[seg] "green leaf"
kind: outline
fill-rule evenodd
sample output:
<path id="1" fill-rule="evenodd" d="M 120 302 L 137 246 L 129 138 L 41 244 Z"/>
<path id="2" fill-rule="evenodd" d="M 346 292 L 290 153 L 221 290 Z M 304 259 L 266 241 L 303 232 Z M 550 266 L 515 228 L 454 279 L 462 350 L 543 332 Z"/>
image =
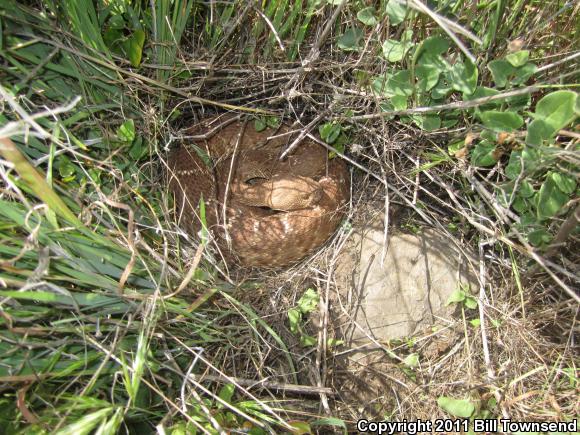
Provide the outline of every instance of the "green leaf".
<path id="1" fill-rule="evenodd" d="M 553 177 L 553 173 L 549 173 L 539 191 L 537 206 L 537 216 L 540 221 L 557 215 L 568 200 L 568 196 L 559 189 L 557 184 Z"/>
<path id="2" fill-rule="evenodd" d="M 490 62 L 487 66 L 491 73 L 495 84 L 498 88 L 503 88 L 507 85 L 509 76 L 514 72 L 515 68 L 507 61 L 502 59 L 498 59 Z"/>
<path id="3" fill-rule="evenodd" d="M 449 43 L 447 39 L 439 36 L 430 36 L 422 41 L 417 47 L 415 52 L 415 56 L 419 61 L 423 59 L 423 57 L 439 57 L 446 53 L 449 48 Z"/>
<path id="4" fill-rule="evenodd" d="M 474 327 L 479 327 L 481 325 L 481 321 L 478 317 L 477 319 L 473 319 L 468 322 Z"/>
<path id="5" fill-rule="evenodd" d="M 450 86 L 446 79 L 441 79 L 436 86 L 432 89 L 431 93 L 431 97 L 436 100 L 439 100 L 447 98 L 448 96 L 452 91 L 451 84 Z"/>
<path id="6" fill-rule="evenodd" d="M 403 22 L 405 18 L 407 13 L 407 9 L 403 2 L 400 2 L 396 0 L 389 0 L 386 6 L 385 12 L 388 16 L 391 25 L 395 26 Z"/>
<path id="7" fill-rule="evenodd" d="M 528 63 L 524 65 L 515 69 L 511 83 L 518 85 L 524 84 L 537 70 L 537 67 L 532 63 Z"/>
<path id="8" fill-rule="evenodd" d="M 395 95 L 387 101 L 380 103 L 380 106 L 383 111 L 394 111 L 405 110 L 407 107 L 407 97 L 400 95 Z"/>
<path id="9" fill-rule="evenodd" d="M 449 305 L 455 303 L 459 303 L 464 301 L 466 297 L 466 295 L 465 291 L 460 288 L 458 288 L 450 295 L 445 305 Z"/>
<path id="10" fill-rule="evenodd" d="M 479 86 L 475 90 L 471 95 L 465 95 L 463 99 L 467 101 L 487 97 L 494 96 L 499 94 L 499 91 L 492 88 L 485 87 Z M 487 103 L 481 104 L 483 105 L 478 106 L 480 110 L 488 110 L 497 107 L 501 106 L 503 102 L 502 100 L 495 100 Z"/>
<path id="11" fill-rule="evenodd" d="M 327 418 L 322 418 L 311 422 L 311 426 L 333 426 L 340 427 L 344 429 L 344 433 L 346 433 L 347 427 L 346 423 L 342 420 L 338 418 L 332 417 L 325 417 Z"/>
<path id="12" fill-rule="evenodd" d="M 116 15 L 112 15 L 108 21 L 108 24 L 110 28 L 117 29 L 121 30 L 125 28 L 125 21 L 122 15 L 118 14 Z"/>
<path id="13" fill-rule="evenodd" d="M 142 56 L 143 47 L 145 39 L 145 32 L 139 29 L 134 31 L 132 35 L 125 41 L 124 46 L 126 52 L 129 58 L 131 65 L 135 68 L 139 66 L 141 62 Z"/>
<path id="14" fill-rule="evenodd" d="M 119 140 L 123 142 L 130 143 L 135 139 L 135 128 L 133 119 L 129 119 L 122 124 L 117 130 L 116 133 Z"/>
<path id="15" fill-rule="evenodd" d="M 360 43 L 364 35 L 363 31 L 358 28 L 351 28 L 346 30 L 344 34 L 340 37 L 337 43 L 338 47 L 346 51 L 356 51 L 360 49 Z"/>
<path id="16" fill-rule="evenodd" d="M 505 58 L 512 66 L 516 68 L 520 67 L 524 65 L 528 62 L 529 56 L 529 50 L 521 50 L 514 53 L 508 54 Z"/>
<path id="17" fill-rule="evenodd" d="M 61 155 L 58 160 L 58 168 L 59 174 L 62 179 L 68 179 L 75 175 L 75 165 L 71 161 L 66 155 Z"/>
<path id="18" fill-rule="evenodd" d="M 475 406 L 470 400 L 466 399 L 456 399 L 445 396 L 440 396 L 437 400 L 438 406 L 445 411 L 450 414 L 454 416 L 463 418 L 467 418 L 471 416 L 475 410 Z"/>
<path id="19" fill-rule="evenodd" d="M 568 194 L 573 193 L 576 188 L 576 181 L 574 177 L 558 172 L 552 172 L 551 175 L 552 179 L 557 186 L 563 193 Z"/>
<path id="20" fill-rule="evenodd" d="M 523 180 L 518 190 L 518 194 L 524 198 L 531 198 L 535 193 L 535 191 L 531 183 L 526 180 Z"/>
<path id="21" fill-rule="evenodd" d="M 311 347 L 316 345 L 317 343 L 317 338 L 309 335 L 303 334 L 300 337 L 300 345 L 303 347 Z"/>
<path id="22" fill-rule="evenodd" d="M 495 145 L 485 140 L 478 143 L 471 152 L 471 165 L 476 166 L 487 167 L 495 165 L 497 161 L 493 156 L 493 153 L 495 149 Z"/>
<path id="23" fill-rule="evenodd" d="M 73 423 L 59 429 L 58 434 L 61 435 L 84 435 L 92 432 L 94 428 L 108 417 L 112 413 L 113 407 L 106 407 L 108 408 L 101 409 L 91 413 L 86 414 L 80 418 L 76 419 Z"/>
<path id="24" fill-rule="evenodd" d="M 300 330 L 299 326 L 302 320 L 302 314 L 299 309 L 295 308 L 293 308 L 288 311 L 288 315 L 290 327 L 291 332 L 294 334 L 298 333 Z"/>
<path id="25" fill-rule="evenodd" d="M 527 211 L 530 207 L 529 203 L 524 199 L 523 198 L 518 196 L 514 200 L 512 204 L 513 209 L 517 212 L 521 214 Z"/>
<path id="26" fill-rule="evenodd" d="M 333 347 L 340 346 L 344 344 L 344 340 L 332 338 L 330 338 L 327 340 L 327 344 L 329 348 Z"/>
<path id="27" fill-rule="evenodd" d="M 441 72 L 438 68 L 432 65 L 419 65 L 415 68 L 415 72 L 417 79 L 417 88 L 420 92 L 425 93 L 429 91 L 436 86 L 439 81 L 440 76 Z"/>
<path id="28" fill-rule="evenodd" d="M 224 385 L 220 390 L 218 397 L 228 403 L 231 403 L 235 390 L 235 386 L 232 384 L 227 383 L 229 384 Z M 218 406 L 220 405 L 218 402 Z"/>
<path id="29" fill-rule="evenodd" d="M 413 86 L 411 83 L 411 73 L 407 70 L 401 70 L 394 74 L 385 73 L 385 74 L 376 78 L 372 84 L 372 90 L 378 95 L 386 97 L 392 97 L 396 95 L 407 97 L 413 95 Z"/>
<path id="30" fill-rule="evenodd" d="M 372 7 L 368 7 L 361 10 L 357 13 L 357 18 L 364 24 L 368 26 L 372 26 L 374 27 L 377 23 L 378 25 L 378 20 L 376 16 L 375 15 L 376 11 L 374 7 L 370 6 Z"/>
<path id="31" fill-rule="evenodd" d="M 264 119 L 260 118 L 256 118 L 254 121 L 254 127 L 257 133 L 265 130 L 267 127 L 266 121 Z"/>
<path id="32" fill-rule="evenodd" d="M 265 119 L 266 123 L 269 128 L 275 129 L 279 127 L 280 125 L 280 118 L 276 116 L 267 116 Z"/>
<path id="33" fill-rule="evenodd" d="M 534 115 L 534 119 L 528 127 L 528 133 L 526 139 L 526 143 L 533 145 L 541 145 L 544 140 L 548 140 L 553 136 L 561 129 L 573 121 L 576 117 L 576 107 L 578 99 L 578 95 L 572 91 L 563 90 L 551 93 L 545 96 L 537 103 Z"/>
<path id="34" fill-rule="evenodd" d="M 527 238 L 530 243 L 534 246 L 539 247 L 549 243 L 552 239 L 552 235 L 548 233 L 545 229 L 537 229 L 527 234 Z"/>
<path id="35" fill-rule="evenodd" d="M 320 126 L 319 127 L 319 133 L 322 139 L 329 144 L 333 144 L 337 139 L 341 132 L 341 125 L 337 123 L 332 122 L 326 123 Z"/>
<path id="36" fill-rule="evenodd" d="M 123 31 L 112 28 L 108 28 L 103 34 L 103 40 L 109 49 L 113 51 L 118 54 L 120 53 L 120 44 L 123 39 Z"/>
<path id="37" fill-rule="evenodd" d="M 413 122 L 420 128 L 425 131 L 431 131 L 439 129 L 441 126 L 441 118 L 437 115 L 430 114 L 426 115 L 411 115 Z"/>
<path id="38" fill-rule="evenodd" d="M 447 150 L 449 154 L 449 155 L 454 156 L 457 152 L 465 147 L 465 141 L 466 140 L 462 139 L 448 144 Z"/>
<path id="39" fill-rule="evenodd" d="M 469 309 L 476 309 L 478 305 L 477 299 L 470 295 L 467 295 L 465 300 L 464 302 L 465 306 Z"/>
<path id="40" fill-rule="evenodd" d="M 384 57 L 390 62 L 397 62 L 403 59 L 408 50 L 412 47 L 413 43 L 411 39 L 412 39 L 412 30 L 408 30 L 403 33 L 400 41 L 391 39 L 386 39 L 382 45 L 382 52 Z"/>
<path id="41" fill-rule="evenodd" d="M 312 288 L 308 288 L 299 300 L 298 305 L 299 310 L 304 314 L 307 314 L 316 310 L 318 306 L 319 302 L 319 296 L 317 292 Z"/>
<path id="42" fill-rule="evenodd" d="M 449 72 L 449 80 L 453 88 L 467 95 L 473 94 L 477 86 L 478 74 L 478 69 L 469 59 L 465 59 L 464 63 L 459 61 L 454 64 Z"/>
<path id="43" fill-rule="evenodd" d="M 410 368 L 414 368 L 418 366 L 419 364 L 419 355 L 416 353 L 412 353 L 406 357 L 403 361 L 403 362 L 406 366 Z"/>
<path id="44" fill-rule="evenodd" d="M 520 174 L 522 170 L 522 151 L 512 151 L 508 164 L 505 169 L 506 176 L 510 179 L 513 180 L 517 179 Z"/>
<path id="45" fill-rule="evenodd" d="M 524 121 L 522 117 L 516 113 L 511 111 L 507 112 L 492 110 L 480 113 L 480 117 L 483 123 L 486 127 L 498 132 L 510 132 L 519 129 L 523 125 Z"/>
<path id="46" fill-rule="evenodd" d="M 297 421 L 292 421 L 288 423 L 292 428 L 292 434 L 295 435 L 300 435 L 311 434 L 312 432 L 310 426 L 307 422 Z"/>
<path id="47" fill-rule="evenodd" d="M 129 151 L 129 154 L 134 161 L 139 161 L 147 152 L 147 148 L 143 143 L 143 138 L 140 136 L 138 136 L 131 147 Z"/>

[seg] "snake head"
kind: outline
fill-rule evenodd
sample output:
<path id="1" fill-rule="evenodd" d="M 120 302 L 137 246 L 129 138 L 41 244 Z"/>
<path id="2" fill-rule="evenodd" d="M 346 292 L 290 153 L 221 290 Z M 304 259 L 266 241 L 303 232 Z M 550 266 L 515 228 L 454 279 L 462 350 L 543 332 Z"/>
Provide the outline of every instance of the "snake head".
<path id="1" fill-rule="evenodd" d="M 283 175 L 257 181 L 255 179 L 250 183 L 242 183 L 237 200 L 247 205 L 269 208 L 273 210 L 284 211 L 290 211 L 314 207 L 319 203 L 323 195 L 323 186 L 311 178 L 299 176 L 293 176 Z"/>
<path id="2" fill-rule="evenodd" d="M 323 194 L 322 186 L 311 178 L 299 176 L 290 177 L 286 176 L 274 177 L 270 180 L 270 189 L 269 207 L 275 210 L 288 211 L 314 207 L 320 202 Z"/>

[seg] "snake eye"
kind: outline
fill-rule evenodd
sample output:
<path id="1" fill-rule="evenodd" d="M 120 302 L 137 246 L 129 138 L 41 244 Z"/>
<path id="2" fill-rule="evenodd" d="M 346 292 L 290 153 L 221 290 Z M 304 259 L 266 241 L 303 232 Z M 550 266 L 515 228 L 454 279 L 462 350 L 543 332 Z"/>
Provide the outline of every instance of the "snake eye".
<path id="1" fill-rule="evenodd" d="M 268 179 L 264 177 L 253 177 L 245 180 L 245 184 L 250 185 L 255 185 L 264 181 Z"/>

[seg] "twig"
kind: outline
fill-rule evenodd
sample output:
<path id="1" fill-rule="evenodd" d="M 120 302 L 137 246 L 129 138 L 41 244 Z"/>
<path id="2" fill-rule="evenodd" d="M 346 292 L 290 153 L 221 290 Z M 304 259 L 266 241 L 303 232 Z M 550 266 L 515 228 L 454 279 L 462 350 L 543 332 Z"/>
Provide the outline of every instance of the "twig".
<path id="1" fill-rule="evenodd" d="M 278 43 L 282 51 L 285 51 L 285 48 L 280 38 L 276 29 L 269 19 L 268 18 L 261 10 L 256 7 L 254 7 L 254 9 L 262 18 L 270 29 Z"/>
<path id="2" fill-rule="evenodd" d="M 432 11 L 428 7 L 418 0 L 410 0 L 409 3 L 412 7 L 426 14 L 442 28 L 455 43 L 464 54 L 474 65 L 476 62 L 476 58 L 471 54 L 467 48 L 451 30 L 448 25 L 446 21 L 443 20 L 441 16 Z"/>
<path id="3" fill-rule="evenodd" d="M 475 107 L 494 101 L 521 95 L 534 93 L 540 91 L 540 88 L 536 86 L 529 86 L 523 88 L 514 90 L 491 96 L 479 98 L 467 101 L 460 101 L 452 103 L 438 105 L 425 107 L 417 107 L 412 109 L 388 111 L 365 115 L 359 115 L 346 118 L 346 120 L 355 121 L 375 119 L 400 115 L 405 115 L 426 113 L 435 112 L 443 110 L 464 109 Z"/>
<path id="4" fill-rule="evenodd" d="M 484 360 L 487 368 L 488 377 L 490 381 L 494 382 L 496 378 L 495 372 L 492 363 L 489 350 L 486 328 L 486 319 L 483 306 L 486 299 L 485 288 L 486 280 L 486 276 L 484 256 L 484 245 L 489 243 L 481 241 L 479 244 L 479 295 L 478 307 L 480 324 L 479 330 L 480 329 L 482 340 L 482 348 Z M 496 389 L 494 389 L 493 393 L 501 409 L 502 414 L 505 419 L 510 419 L 505 405 L 501 400 L 501 393 Z"/>
<path id="5" fill-rule="evenodd" d="M 346 0 L 342 0 L 340 4 L 336 8 L 331 18 L 327 21 L 326 25 L 321 34 L 317 39 L 310 51 L 302 63 L 301 67 L 296 72 L 290 79 L 285 87 L 283 94 L 288 96 L 292 95 L 290 88 L 294 87 L 301 79 L 304 74 L 310 70 L 311 64 L 320 56 L 320 48 L 325 41 L 337 18 L 347 2 Z"/>
<path id="6" fill-rule="evenodd" d="M 163 299 L 169 299 L 175 296 L 181 292 L 185 288 L 186 288 L 189 283 L 193 277 L 196 271 L 202 256 L 205 245 L 200 242 L 197 249 L 188 271 L 182 282 L 180 284 L 178 288 L 172 293 L 168 295 L 163 296 Z"/>
<path id="7" fill-rule="evenodd" d="M 550 64 L 539 67 L 536 71 L 536 73 L 542 72 L 549 69 L 553 68 L 569 61 L 577 58 L 580 57 L 580 51 L 578 51 L 557 61 Z"/>
<path id="8" fill-rule="evenodd" d="M 313 395 L 323 394 L 334 395 L 335 391 L 331 388 L 327 387 L 281 383 L 264 380 L 255 380 L 237 377 L 229 376 L 226 378 L 225 376 L 199 375 L 190 374 L 189 378 L 198 382 L 203 382 L 205 381 L 223 383 L 229 383 L 234 382 L 240 385 L 251 388 L 263 388 L 300 394 Z"/>
<path id="9" fill-rule="evenodd" d="M 301 130 L 298 136 L 280 155 L 279 160 L 283 160 L 287 155 L 295 149 L 305 136 L 311 132 L 313 128 L 317 125 L 319 121 L 327 115 L 332 110 L 332 104 L 331 107 L 318 115 L 317 117 Z"/>

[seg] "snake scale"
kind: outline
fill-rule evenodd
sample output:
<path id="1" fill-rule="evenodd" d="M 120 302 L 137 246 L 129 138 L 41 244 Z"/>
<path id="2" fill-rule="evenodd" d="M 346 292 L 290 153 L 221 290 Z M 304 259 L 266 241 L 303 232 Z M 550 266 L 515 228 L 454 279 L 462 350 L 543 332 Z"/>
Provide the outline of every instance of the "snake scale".
<path id="1" fill-rule="evenodd" d="M 283 160 L 278 159 L 281 153 L 296 137 L 286 125 L 257 132 L 251 123 L 245 123 L 227 114 L 203 120 L 188 131 L 194 138 L 194 147 L 184 145 L 170 153 L 168 160 L 169 190 L 174 194 L 179 225 L 197 235 L 202 225 L 199 216 L 201 199 L 205 205 L 205 218 L 207 226 L 216 240 L 226 260 L 243 266 L 272 267 L 286 266 L 299 261 L 321 245 L 334 233 L 344 216 L 350 192 L 348 171 L 343 161 L 337 158 L 329 159 L 325 149 L 310 139 L 305 139 Z"/>

